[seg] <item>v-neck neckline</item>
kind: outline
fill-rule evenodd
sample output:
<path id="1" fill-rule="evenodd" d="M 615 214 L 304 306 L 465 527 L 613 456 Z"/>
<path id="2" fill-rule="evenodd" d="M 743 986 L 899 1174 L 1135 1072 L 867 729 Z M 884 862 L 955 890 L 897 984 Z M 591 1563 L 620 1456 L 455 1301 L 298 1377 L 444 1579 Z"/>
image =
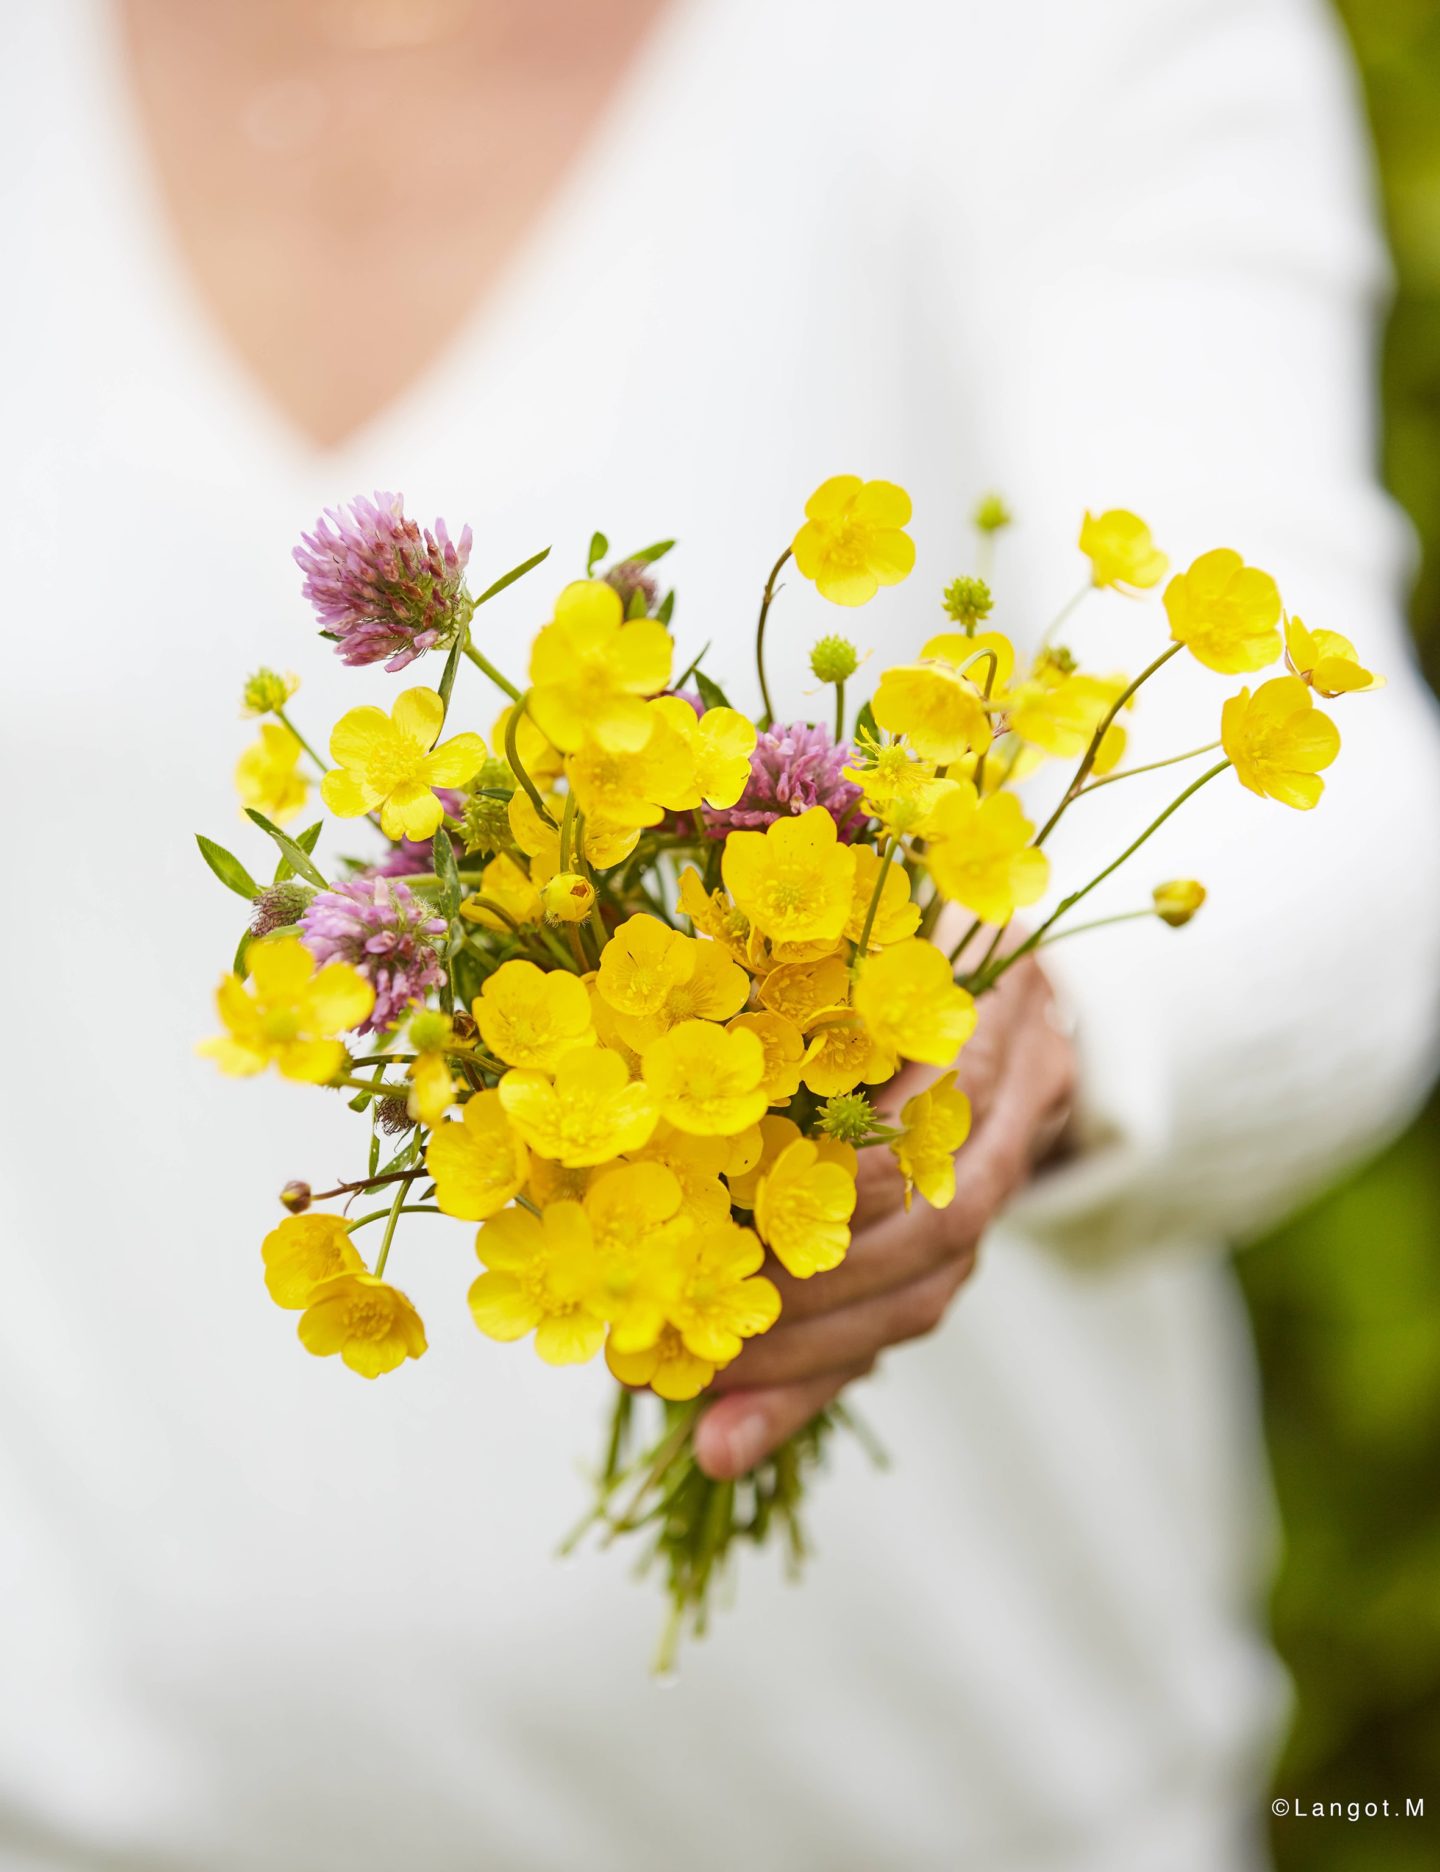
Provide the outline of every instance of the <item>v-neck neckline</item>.
<path id="1" fill-rule="evenodd" d="M 573 229 L 588 225 L 615 195 L 636 125 L 653 127 L 654 113 L 674 98 L 673 73 L 681 66 L 710 0 L 667 0 L 646 28 L 584 137 L 495 273 L 434 352 L 395 393 L 330 444 L 317 438 L 244 360 L 208 303 L 169 213 L 134 89 L 116 0 L 98 0 L 101 21 L 89 38 L 94 131 L 104 143 L 113 212 L 142 258 L 143 270 L 168 342 L 184 356 L 235 427 L 252 434 L 263 451 L 290 461 L 300 471 L 332 476 L 348 463 L 373 457 L 382 445 L 449 404 L 455 384 L 473 376 L 542 295 L 545 281 L 562 261 Z"/>

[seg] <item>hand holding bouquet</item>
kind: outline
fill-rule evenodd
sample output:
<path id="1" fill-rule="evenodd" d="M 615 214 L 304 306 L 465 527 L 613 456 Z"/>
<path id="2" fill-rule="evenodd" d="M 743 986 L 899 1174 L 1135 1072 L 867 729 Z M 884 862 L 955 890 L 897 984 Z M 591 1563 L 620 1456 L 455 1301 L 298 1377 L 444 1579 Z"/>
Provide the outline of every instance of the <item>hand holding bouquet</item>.
<path id="1" fill-rule="evenodd" d="M 618 1384 L 588 1529 L 640 1536 L 664 1569 L 671 1607 L 659 1662 L 668 1666 L 685 1623 L 704 1629 L 710 1586 L 740 1540 L 782 1539 L 799 1559 L 804 1480 L 847 1410 L 836 1402 L 740 1481 L 711 1480 L 694 1461 L 693 1432 L 707 1385 L 782 1313 L 773 1271 L 822 1282 L 848 1252 L 860 1151 L 892 1152 L 910 1199 L 947 1206 L 971 1115 L 954 1068 L 984 997 L 1020 958 L 1087 925 L 1063 921 L 1181 805 L 1228 769 L 1251 791 L 1303 810 L 1317 804 L 1340 737 L 1314 698 L 1379 687 L 1346 640 L 1286 616 L 1274 580 L 1225 548 L 1204 554 L 1163 589 L 1170 638 L 1136 678 L 1085 671 L 1056 637 L 1081 596 L 1098 588 L 1139 596 L 1161 585 L 1169 565 L 1134 514 L 1086 515 L 1079 542 L 1089 574 L 1027 667 L 991 620 L 988 585 L 960 576 L 943 593 L 945 626 L 852 712 L 846 698 L 861 657 L 839 634 L 814 645 L 811 669 L 833 698 L 817 722 L 778 712 L 765 676 L 765 630 L 788 562 L 838 606 L 861 606 L 913 569 L 909 497 L 895 485 L 839 475 L 818 488 L 763 588 L 755 637 L 762 716 L 739 713 L 695 658 L 681 668 L 656 574 L 669 541 L 610 564 L 601 535 L 534 641 L 523 689 L 490 660 L 482 607 L 546 558 L 540 553 L 472 598 L 466 583 L 472 535 L 421 530 L 387 494 L 326 517 L 295 553 L 325 634 L 349 666 L 443 659 L 436 686 L 399 686 L 392 708 L 354 707 L 333 726 L 323 761 L 289 718 L 296 679 L 261 670 L 245 687 L 246 707 L 266 718 L 236 773 L 248 817 L 278 850 L 274 880 L 263 886 L 222 846 L 200 839 L 208 864 L 253 910 L 218 999 L 223 1033 L 202 1047 L 228 1074 L 279 1073 L 345 1095 L 365 1128 L 363 1172 L 319 1196 L 297 1180 L 263 1246 L 266 1284 L 309 1350 L 373 1379 L 426 1352 L 422 1321 L 388 1273 L 403 1233 L 445 1215 L 479 1227 L 468 1306 L 483 1335 L 532 1342 L 552 1365 L 604 1357 Z M 1051 833 L 1098 786 L 1216 755 L 1114 860 L 1019 934 L 1013 919 L 1049 892 Z M 1141 688 L 1185 649 L 1211 670 L 1249 676 L 1285 656 L 1289 671 L 1230 697 L 1211 745 L 1127 769 L 1123 720 Z M 322 819 L 290 835 L 309 798 L 308 759 L 330 816 L 361 828 L 371 856 L 320 865 Z M 488 741 L 458 712 L 457 679 L 468 664 L 501 694 Z M 1132 913 L 1184 925 L 1205 899 L 1198 882 L 1175 880 Z M 1037 768 L 1072 763 L 1055 807 L 1036 829 L 1018 790 Z M 903 1061 L 938 1069 L 935 1081 L 891 1113 L 877 1101 Z M 977 516 L 984 543 L 1008 518 L 993 500 Z"/>

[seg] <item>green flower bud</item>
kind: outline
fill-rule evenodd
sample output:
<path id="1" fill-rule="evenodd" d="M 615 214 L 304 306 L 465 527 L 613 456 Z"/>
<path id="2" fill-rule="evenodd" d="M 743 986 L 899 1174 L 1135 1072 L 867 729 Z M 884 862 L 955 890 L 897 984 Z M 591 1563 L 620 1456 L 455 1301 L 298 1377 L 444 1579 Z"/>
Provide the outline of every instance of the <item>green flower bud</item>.
<path id="1" fill-rule="evenodd" d="M 993 604 L 992 593 L 983 579 L 962 576 L 954 579 L 944 591 L 942 601 L 947 615 L 967 630 L 973 631 L 976 625 L 990 614 Z"/>
<path id="2" fill-rule="evenodd" d="M 491 857 L 511 843 L 513 838 L 508 815 L 508 798 L 497 797 L 492 792 L 477 792 L 467 798 L 461 822 L 461 836 L 466 854 Z"/>
<path id="3" fill-rule="evenodd" d="M 849 679 L 859 667 L 859 655 L 853 643 L 840 635 L 829 635 L 819 640 L 812 649 L 810 662 L 813 674 L 820 682 L 839 684 Z"/>
<path id="4" fill-rule="evenodd" d="M 982 534 L 992 535 L 1013 523 L 1013 515 L 998 494 L 990 493 L 981 499 L 974 511 L 973 523 Z"/>
<path id="5" fill-rule="evenodd" d="M 300 678 L 291 671 L 283 675 L 269 668 L 260 668 L 248 679 L 242 692 L 244 713 L 254 716 L 270 714 L 282 708 L 299 687 Z"/>
<path id="6" fill-rule="evenodd" d="M 831 1096 L 820 1108 L 818 1123 L 821 1133 L 838 1141 L 857 1146 L 863 1142 L 878 1122 L 878 1116 L 866 1095 L 859 1091 Z"/>
<path id="7" fill-rule="evenodd" d="M 417 1052 L 438 1051 L 446 1047 L 451 1041 L 453 1034 L 452 1024 L 448 1016 L 438 1009 L 419 1008 L 412 1014 L 408 1027 L 408 1036 L 412 1049 Z"/>
<path id="8" fill-rule="evenodd" d="M 297 880 L 291 880 L 264 888 L 254 900 L 250 932 L 257 938 L 268 935 L 281 928 L 290 928 L 298 923 L 302 914 L 316 894 L 311 887 Z"/>

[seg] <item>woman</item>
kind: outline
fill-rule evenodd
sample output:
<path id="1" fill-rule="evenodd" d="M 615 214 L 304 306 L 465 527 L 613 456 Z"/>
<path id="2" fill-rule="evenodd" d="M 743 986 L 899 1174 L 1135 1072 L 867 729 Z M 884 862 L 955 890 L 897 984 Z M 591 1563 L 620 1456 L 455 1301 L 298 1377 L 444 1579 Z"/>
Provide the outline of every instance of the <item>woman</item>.
<path id="1" fill-rule="evenodd" d="M 27 842 L 4 927 L 10 1062 L 2 1083 L 8 1427 L 0 1478 L 0 1834 L 6 1867 L 334 1868 L 982 1867 L 993 1872 L 1219 1872 L 1259 1864 L 1256 1807 L 1285 1692 L 1255 1620 L 1267 1521 L 1249 1352 L 1221 1248 L 1292 1205 L 1400 1122 L 1424 1086 L 1434 1050 L 1437 882 L 1407 830 L 1436 796 L 1440 746 L 1399 622 L 1407 536 L 1372 479 L 1372 312 L 1382 273 L 1349 83 L 1326 18 L 1304 0 L 1031 0 L 1008 7 L 800 0 L 442 0 L 335 5 L 316 0 L 56 0 L 4 15 L 5 557 L 10 625 L 0 766 Z M 950 1216 L 901 1218 L 878 1186 L 848 1274 L 741 1365 L 702 1433 L 708 1466 L 733 1474 L 899 1340 L 862 1402 L 896 1462 L 883 1479 L 848 1457 L 815 1493 L 818 1560 L 800 1594 L 753 1566 L 741 1603 L 662 1697 L 643 1674 L 655 1606 L 615 1557 L 550 1567 L 605 1382 L 476 1341 L 453 1229 L 406 1243 L 402 1280 L 430 1323 L 433 1357 L 374 1388 L 300 1355 L 256 1277 L 267 1190 L 342 1164 L 343 1109 L 219 1082 L 190 1056 L 235 919 L 189 850 L 195 828 L 240 844 L 221 721 L 259 660 L 303 667 L 297 711 L 315 733 L 390 679 L 344 671 L 307 632 L 285 548 L 321 507 L 377 485 L 404 487 L 413 513 L 474 521 L 486 574 L 554 540 L 553 585 L 598 524 L 620 543 L 676 532 L 677 634 L 745 699 L 756 583 L 824 475 L 854 468 L 915 490 L 918 574 L 852 623 L 886 661 L 931 633 L 942 583 L 973 566 L 964 515 L 992 481 L 1024 520 L 996 566 L 997 620 L 1031 643 L 1081 576 L 1071 542 L 1082 505 L 1137 507 L 1178 563 L 1221 542 L 1268 568 L 1310 623 L 1344 629 L 1391 684 L 1344 711 L 1345 754 L 1319 811 L 1303 817 L 1217 786 L 1103 900 L 1125 909 L 1165 875 L 1203 876 L 1213 903 L 1183 937 L 1150 926 L 1060 948 L 1049 979 L 1032 969 L 985 1013 L 978 1125 Z M 1079 882 L 1167 795 L 1164 775 L 1106 794 L 1068 822 L 1056 867 Z M 1162 753 L 1210 739 L 1226 685 L 1190 671 L 1146 701 L 1135 744 Z M 1098 600 L 1073 625 L 1091 659 L 1137 668 L 1157 643 L 1158 614 Z M 836 616 L 794 587 L 776 611 L 771 682 L 800 703 L 809 644 Z M 537 578 L 488 614 L 504 662 L 546 614 Z M 1014 1192 L 1051 1143 L 1075 1076 L 1074 1149 Z"/>

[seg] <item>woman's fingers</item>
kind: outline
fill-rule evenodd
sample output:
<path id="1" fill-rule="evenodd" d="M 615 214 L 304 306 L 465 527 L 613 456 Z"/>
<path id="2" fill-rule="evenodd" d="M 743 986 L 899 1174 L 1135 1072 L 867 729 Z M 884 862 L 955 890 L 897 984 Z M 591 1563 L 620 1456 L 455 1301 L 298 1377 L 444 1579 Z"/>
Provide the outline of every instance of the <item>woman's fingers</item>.
<path id="1" fill-rule="evenodd" d="M 783 1326 L 748 1342 L 738 1358 L 717 1375 L 710 1389 L 719 1394 L 758 1387 L 790 1384 L 843 1370 L 870 1359 L 887 1346 L 927 1334 L 938 1324 L 959 1283 L 969 1274 L 974 1255 L 960 1256 L 907 1285 L 831 1312 Z"/>
<path id="2" fill-rule="evenodd" d="M 869 1372 L 871 1362 L 863 1362 L 842 1371 L 824 1374 L 799 1383 L 748 1390 L 721 1398 L 706 1411 L 695 1429 L 696 1458 L 706 1474 L 717 1480 L 729 1480 L 744 1474 L 800 1429 L 837 1396 L 846 1385 Z"/>

